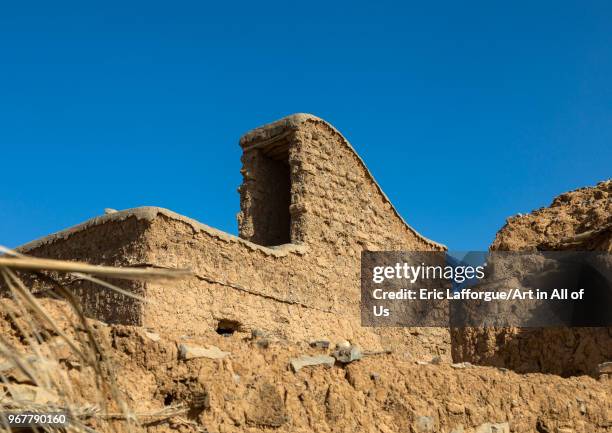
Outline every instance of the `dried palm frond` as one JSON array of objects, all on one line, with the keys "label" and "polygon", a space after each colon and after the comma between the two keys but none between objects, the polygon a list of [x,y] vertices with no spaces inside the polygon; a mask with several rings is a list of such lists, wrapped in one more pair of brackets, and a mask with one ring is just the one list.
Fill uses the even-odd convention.
[{"label": "dried palm frond", "polygon": [[[13,341],[7,336],[0,334],[0,414],[27,412],[33,413],[60,412],[68,414],[70,421],[63,431],[96,433],[91,422],[95,420],[97,426],[105,431],[115,430],[112,423],[120,422],[126,432],[139,431],[144,424],[171,419],[187,412],[187,408],[180,405],[168,407],[157,411],[143,413],[133,412],[123,398],[117,385],[111,360],[105,353],[106,344],[84,315],[77,297],[68,289],[48,275],[48,271],[69,274],[96,284],[103,290],[111,290],[147,302],[141,297],[93,276],[118,279],[141,280],[184,278],[192,273],[187,270],[148,268],[121,268],[92,265],[84,263],[30,257],[0,246],[0,281],[8,290],[9,300],[0,300],[1,313],[5,315],[18,339]],[[69,348],[70,353],[85,368],[90,368],[94,376],[95,395],[88,396],[88,405],[75,400],[74,386],[62,368],[55,352],[45,344],[53,339],[58,339]],[[75,318],[71,318],[67,311],[62,320],[67,319],[70,327],[64,329],[49,312],[40,298],[34,295],[17,275],[16,271],[29,273],[55,288],[49,292],[52,297],[62,299]],[[0,416],[0,431],[12,431],[4,417]],[[59,431],[57,427],[41,426],[36,431]]]}]

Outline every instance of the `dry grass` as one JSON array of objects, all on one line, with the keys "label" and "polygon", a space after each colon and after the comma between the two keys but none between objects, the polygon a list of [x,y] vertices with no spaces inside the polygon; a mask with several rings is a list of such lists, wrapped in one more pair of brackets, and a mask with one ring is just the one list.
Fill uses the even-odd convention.
[{"label": "dry grass", "polygon": [[[7,287],[10,303],[5,300],[0,304],[20,341],[19,345],[0,333],[0,413],[38,412],[67,412],[71,420],[64,431],[76,432],[117,431],[133,432],[142,430],[142,425],[152,421],[159,422],[185,413],[187,409],[181,406],[168,407],[158,412],[134,413],[123,399],[117,385],[113,366],[106,354],[106,345],[99,333],[84,316],[78,301],[68,289],[60,286],[53,290],[52,295],[65,301],[66,314],[64,318],[72,318],[68,328],[60,326],[56,318],[45,309],[43,302],[32,294],[17,275],[16,271],[32,273],[42,276],[49,271],[71,274],[98,284],[101,290],[115,290],[122,294],[143,300],[135,295],[94,276],[141,280],[181,278],[191,274],[186,270],[147,268],[117,268],[74,262],[34,258],[0,247],[0,285]],[[74,385],[60,364],[57,352],[47,344],[52,339],[66,345],[72,358],[83,368],[93,371],[96,395],[89,396],[88,400],[93,403],[85,404],[75,397]],[[12,431],[4,418],[0,416],[0,431]],[[37,431],[59,431],[46,425]]]}]

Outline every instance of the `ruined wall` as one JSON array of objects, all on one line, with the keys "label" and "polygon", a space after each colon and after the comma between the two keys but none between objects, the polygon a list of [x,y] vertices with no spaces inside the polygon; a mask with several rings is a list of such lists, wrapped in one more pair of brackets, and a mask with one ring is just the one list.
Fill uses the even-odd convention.
[{"label": "ruined wall", "polygon": [[[241,333],[259,329],[285,339],[296,341],[318,338],[348,339],[370,349],[392,348],[415,357],[437,355],[447,356],[450,350],[449,331],[442,329],[375,329],[361,327],[359,310],[360,294],[359,264],[361,251],[365,249],[440,250],[444,247],[422,237],[404,222],[384,195],[348,142],[330,125],[318,118],[307,115],[294,115],[247,134],[241,139],[244,183],[241,187],[240,239],[166,210],[157,208],[139,208],[105,216],[97,221],[97,225],[136,221],[138,229],[132,249],[122,247],[111,256],[123,256],[128,264],[193,269],[195,276],[184,281],[168,283],[146,283],[143,290],[146,298],[152,302],[140,306],[138,324],[172,333],[198,335],[214,332],[220,322],[233,322]],[[107,249],[117,247],[101,245],[100,250],[81,255],[76,249],[70,258],[98,263],[107,256]],[[51,242],[46,242],[44,249],[27,247],[28,252],[49,257],[58,257]],[[62,248],[77,239],[71,235],[62,240]],[[96,244],[94,237],[79,241]],[[125,230],[117,227],[117,236],[122,236]],[[288,239],[282,238],[288,227]]]},{"label": "ruined wall", "polygon": [[[189,266],[196,270],[200,281],[189,283],[183,293],[200,293],[191,299],[181,296],[181,315],[197,316],[195,322],[210,330],[221,319],[238,321],[246,331],[258,327],[288,339],[341,338],[356,340],[370,347],[409,346],[414,354],[425,350],[431,353],[448,353],[448,335],[446,329],[412,330],[414,334],[422,334],[423,338],[416,338],[404,330],[376,330],[361,327],[359,309],[360,296],[359,285],[360,254],[363,249],[443,249],[440,245],[423,238],[401,220],[370,176],[363,163],[341,135],[325,122],[311,116],[294,116],[245,135],[241,141],[244,150],[241,193],[240,236],[247,239],[257,239],[259,227],[267,228],[261,216],[271,204],[268,184],[270,165],[262,156],[288,163],[291,175],[290,234],[292,245],[273,249],[256,248],[235,238],[219,237],[206,231],[195,234],[182,224],[153,224],[150,238],[154,243],[149,249],[155,256],[152,262],[170,266]],[[158,285],[149,287],[156,299],[164,296],[165,287]],[[176,238],[163,248],[155,242]],[[172,317],[177,307],[168,307],[167,316]],[[188,242],[190,251],[182,251]]]},{"label": "ruined wall", "polygon": [[[115,266],[139,266],[146,262],[144,246],[144,235],[147,225],[146,219],[128,212],[97,217],[76,226],[27,244],[18,249],[20,252],[37,257],[65,260],[76,260],[98,265]],[[119,293],[103,289],[99,285],[65,274],[45,274],[33,279],[31,274],[23,273],[22,277],[34,291],[43,293],[54,288],[57,283],[71,288],[80,301],[85,314],[110,323],[121,323],[141,326],[143,312],[141,303]],[[144,295],[146,284],[136,281],[120,281],[108,281],[138,295]],[[7,288],[0,287],[0,296]]]},{"label": "ruined wall", "polygon": [[[479,364],[506,367],[522,373],[531,372],[551,373],[566,376],[586,374],[596,375],[598,364],[612,359],[612,328],[523,328],[510,327],[481,329],[473,328],[451,329],[453,358],[457,361],[468,361]],[[522,251],[541,250],[612,251],[612,181],[604,181],[595,186],[565,193],[554,199],[550,207],[539,209],[530,214],[509,218],[507,223],[498,233],[490,249],[495,250]]]}]

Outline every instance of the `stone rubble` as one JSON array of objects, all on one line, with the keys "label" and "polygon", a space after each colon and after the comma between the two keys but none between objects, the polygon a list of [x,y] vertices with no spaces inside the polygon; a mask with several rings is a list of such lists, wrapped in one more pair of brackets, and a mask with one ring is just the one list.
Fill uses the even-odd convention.
[{"label": "stone rubble", "polygon": [[363,353],[361,349],[357,346],[353,345],[349,345],[348,347],[344,347],[336,348],[332,354],[332,355],[337,361],[345,364],[353,362],[362,359]]},{"label": "stone rubble", "polygon": [[605,362],[598,365],[598,373],[601,374],[612,374],[612,362]]},{"label": "stone rubble", "polygon": [[325,355],[318,355],[314,356],[304,355],[297,358],[291,359],[290,364],[293,371],[297,373],[300,370],[305,367],[311,366],[324,365],[328,367],[332,367],[335,363],[335,359],[333,357]]},{"label": "stone rubble", "polygon": [[417,433],[427,433],[434,432],[435,427],[435,423],[433,418],[429,416],[418,416],[415,422],[414,429]]},{"label": "stone rubble", "polygon": [[309,343],[310,345],[310,347],[321,349],[328,349],[330,346],[330,342],[327,340],[314,340]]},{"label": "stone rubble", "polygon": [[455,369],[461,369],[473,367],[471,363],[466,361],[467,362],[453,363],[452,362],[451,367]]},{"label": "stone rubble", "polygon": [[149,338],[151,340],[155,342],[159,341],[160,339],[160,338],[159,334],[153,332],[145,331],[145,336]]},{"label": "stone rubble", "polygon": [[[215,332],[204,338],[194,337],[188,342],[162,332],[157,342],[147,337],[145,328],[116,325],[96,326],[105,348],[105,355],[114,367],[119,388],[135,412],[154,412],[179,404],[189,405],[191,428],[177,428],[180,416],[160,425],[143,427],[138,433],[197,433],[203,430],[212,433],[261,433],[273,431],[280,433],[398,433],[545,433],[608,433],[612,424],[612,404],[609,384],[586,377],[563,378],[552,375],[520,375],[510,371],[503,373],[495,368],[463,364],[460,369],[446,362],[421,367],[402,351],[380,351],[386,356],[371,356],[378,352],[360,351],[363,356],[358,362],[344,363],[305,342],[272,344],[265,350],[243,335],[223,336]],[[95,375],[87,362],[75,369],[70,356],[68,360],[46,364],[48,368],[59,369],[79,385],[73,387],[70,399],[81,406],[94,403],[91,399],[95,392]],[[19,395],[30,401],[51,401],[55,398],[34,391],[37,387],[8,378],[12,393],[0,383],[0,395]],[[2,311],[7,309],[0,305],[0,333],[16,347],[24,347]],[[41,351],[50,354],[59,341],[52,337],[41,345]],[[214,363],[206,357],[183,359],[202,352],[224,356]],[[354,342],[350,347],[338,348],[339,352],[350,357],[356,346]],[[62,304],[55,301],[41,300],[51,311]],[[10,371],[11,367],[5,358],[0,364],[3,372]],[[118,431],[111,428],[97,428],[102,433]],[[58,312],[53,316],[61,320],[65,313]],[[73,332],[68,331],[72,340],[79,341]]]},{"label": "stone rubble", "polygon": [[186,360],[194,359],[199,358],[206,358],[219,360],[227,357],[231,353],[222,351],[218,347],[214,346],[210,346],[206,348],[199,346],[190,345],[184,344],[179,344],[179,355],[181,359]]}]

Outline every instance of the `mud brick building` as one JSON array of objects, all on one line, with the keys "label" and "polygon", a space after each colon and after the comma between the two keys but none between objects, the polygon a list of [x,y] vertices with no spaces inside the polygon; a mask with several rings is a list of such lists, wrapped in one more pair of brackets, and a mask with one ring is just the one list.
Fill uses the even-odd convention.
[{"label": "mud brick building", "polygon": [[154,207],[135,208],[101,216],[23,246],[20,250],[30,255],[116,266],[149,266],[193,269],[195,276],[179,282],[115,282],[150,301],[146,303],[95,287],[81,279],[66,282],[82,299],[87,314],[108,322],[138,325],[181,334],[204,334],[208,332],[248,332],[256,328],[288,340],[307,340],[317,338],[348,339],[369,348],[395,348],[415,354],[421,353],[446,355],[450,354],[450,337],[447,329],[384,329],[362,328],[360,321],[360,255],[363,250],[444,250],[444,246],[420,235],[402,219],[349,143],[332,125],[309,114],[296,114],[248,132],[241,138],[243,183],[240,187],[239,237],[230,235],[168,210]]}]

